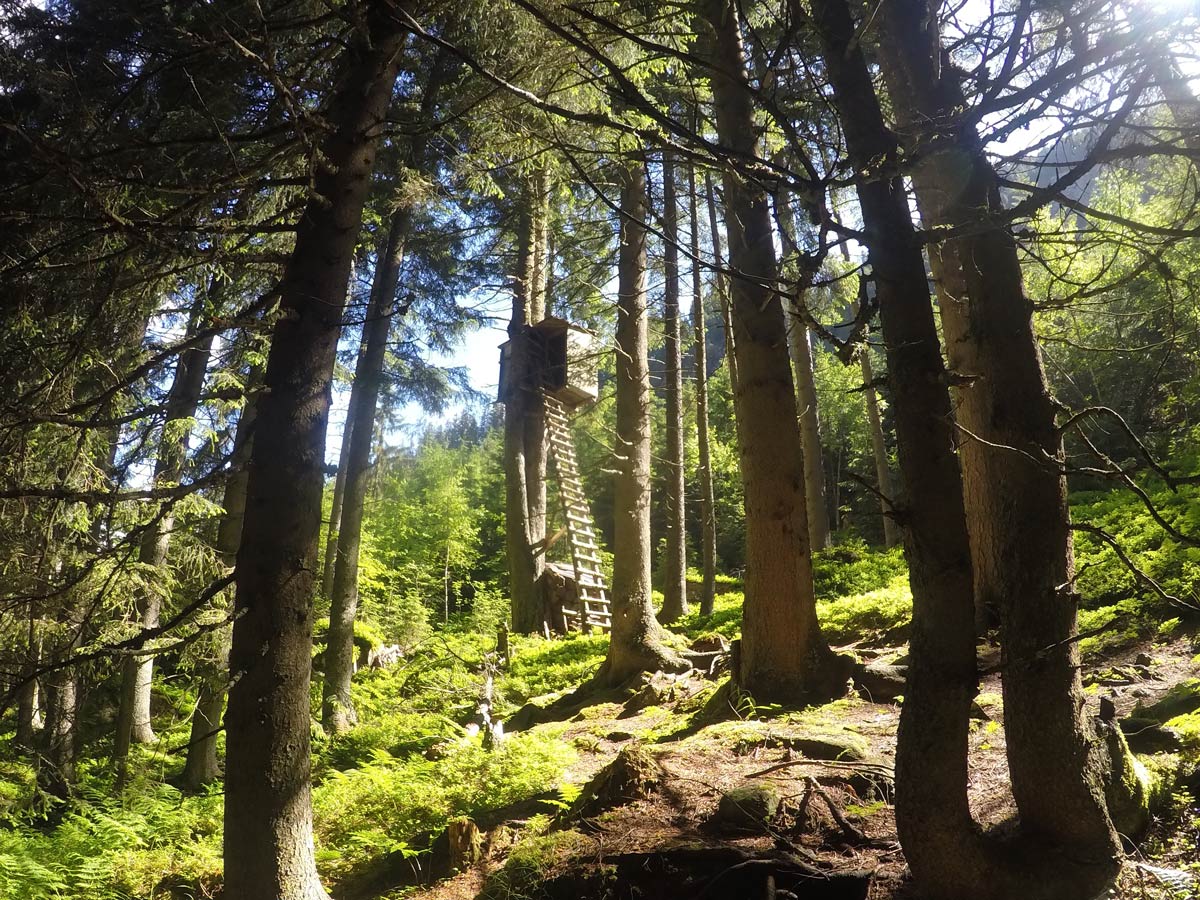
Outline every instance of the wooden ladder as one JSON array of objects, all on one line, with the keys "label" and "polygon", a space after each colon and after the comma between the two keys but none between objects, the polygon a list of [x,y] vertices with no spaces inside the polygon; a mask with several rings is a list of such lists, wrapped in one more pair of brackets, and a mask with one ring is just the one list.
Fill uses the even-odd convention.
[{"label": "wooden ladder", "polygon": [[554,466],[570,544],[579,604],[574,609],[564,606],[563,612],[568,627],[576,627],[585,632],[595,629],[606,632],[611,631],[612,616],[605,576],[602,571],[594,522],[580,478],[575,448],[565,408],[556,398],[544,394],[546,427],[549,455]]}]

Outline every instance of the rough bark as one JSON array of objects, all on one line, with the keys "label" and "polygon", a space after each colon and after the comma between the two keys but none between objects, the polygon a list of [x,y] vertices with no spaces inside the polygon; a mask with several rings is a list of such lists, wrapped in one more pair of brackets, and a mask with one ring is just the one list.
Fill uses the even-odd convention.
[{"label": "rough bark", "polygon": [[889,455],[874,383],[875,377],[868,352],[864,349],[858,356],[864,384],[864,401],[872,443],[872,450],[876,474],[876,486],[880,496],[881,515],[885,547],[890,549],[900,543],[902,538],[899,526],[895,518],[892,501],[896,495],[892,481]]},{"label": "rough bark", "polygon": [[616,414],[613,570],[611,591],[612,631],[607,657],[595,679],[598,684],[619,684],[638,672],[687,668],[687,664],[665,647],[652,602],[651,572],[652,558],[650,518],[651,396],[648,361],[648,328],[646,274],[646,221],[648,210],[645,175],[640,161],[621,166],[618,173],[621,188],[616,347]]},{"label": "rough bark", "polygon": [[[375,421],[384,373],[387,344],[393,318],[408,311],[406,306],[397,307],[396,295],[405,248],[412,222],[412,207],[407,201],[393,213],[386,234],[377,249],[374,275],[363,327],[361,351],[357,362],[348,420],[350,431],[342,509],[338,527],[335,568],[330,601],[330,625],[328,630],[322,702],[322,725],[333,734],[344,732],[356,722],[351,696],[351,683],[355,667],[354,624],[357,614],[358,590],[357,583],[362,531],[371,462],[371,441],[375,434]],[[446,70],[444,52],[436,57],[424,88],[421,106],[421,121],[430,121]],[[425,169],[427,140],[424,132],[418,132],[411,140],[407,154],[407,168],[418,171]]]},{"label": "rough bark", "polygon": [[[820,433],[818,400],[816,390],[811,338],[803,316],[805,300],[807,273],[801,272],[796,275],[799,280],[791,288],[781,287],[787,297],[786,326],[797,397],[797,410],[800,422],[810,546],[813,550],[829,548],[831,541]],[[780,190],[775,195],[776,216],[784,238],[785,253],[790,253],[796,245],[795,225],[791,203],[786,191]]]},{"label": "rough bark", "polygon": [[[194,418],[202,391],[213,341],[211,336],[181,353],[167,399],[164,422],[153,479],[155,485],[174,484],[180,480],[187,454],[190,429],[180,425]],[[121,690],[116,729],[114,752],[118,784],[124,784],[129,747],[133,743],[151,743],[156,739],[151,722],[151,696],[155,658],[151,655],[127,657],[122,668]],[[174,524],[173,507],[167,507],[145,528],[139,548],[139,562],[148,567],[159,568],[166,565]],[[162,596],[151,589],[138,598],[138,613],[142,630],[157,627],[160,619]],[[201,298],[197,303],[189,330],[199,327],[206,300]]]},{"label": "rough bark", "polygon": [[876,283],[896,416],[898,449],[909,499],[903,510],[914,602],[908,687],[900,723],[897,754],[897,826],[909,865],[922,890],[931,897],[1092,897],[1100,891],[1116,868],[1108,850],[1095,859],[1078,843],[1065,855],[1046,848],[1039,834],[1014,853],[986,842],[973,822],[967,799],[967,740],[970,705],[976,689],[973,593],[969,544],[945,378],[922,261],[901,180],[870,174],[875,166],[897,157],[897,144],[885,125],[845,0],[815,0],[813,13],[852,165],[864,174],[857,187],[871,266]]},{"label": "rough bark", "polygon": [[545,537],[545,447],[542,402],[530,387],[532,373],[526,370],[529,359],[526,342],[538,291],[535,285],[536,262],[534,202],[528,191],[521,196],[517,234],[517,262],[513,288],[513,308],[508,330],[513,349],[509,362],[507,394],[505,399],[504,444],[506,543],[509,570],[512,629],[519,634],[541,632],[547,621],[542,584],[545,556],[539,544]]},{"label": "rough bark", "polygon": [[[1093,720],[1087,715],[1080,677],[1074,562],[1065,476],[1059,471],[1065,456],[1033,323],[1033,303],[1025,296],[1015,241],[1004,226],[982,225],[939,247],[943,273],[954,272],[952,305],[965,306],[968,329],[958,340],[961,373],[974,376],[959,406],[975,409],[969,417],[980,430],[966,437],[981,465],[973,472],[964,458],[968,514],[973,545],[973,559],[987,559],[988,577],[984,602],[1000,611],[1006,742],[1012,785],[1024,831],[1046,845],[1059,848],[1097,875],[1111,875],[1121,848],[1107,813],[1103,783],[1106,754]],[[891,38],[880,50],[888,87],[902,125],[912,136],[938,134],[947,139],[921,155],[912,177],[922,216],[931,227],[976,224],[1000,207],[998,182],[975,131],[956,120],[965,103],[953,68],[939,65],[941,47],[922,24],[931,13],[924,0],[894,0],[882,14]]]},{"label": "rough bark", "polygon": [[682,360],[680,330],[679,256],[678,251],[678,207],[674,164],[670,153],[664,153],[662,166],[663,190],[663,227],[666,237],[664,245],[664,304],[665,402],[664,505],[666,513],[664,577],[663,588],[664,601],[659,618],[664,623],[673,622],[689,612],[686,591],[685,474],[684,469]]},{"label": "rough bark", "polygon": [[[776,288],[778,280],[768,199],[762,187],[748,182],[730,168],[724,172],[724,194],[730,267],[740,274],[729,283],[738,378],[734,395],[745,507],[747,557],[740,667],[735,676],[742,687],[760,701],[817,702],[845,694],[850,662],[830,651],[817,623],[809,542],[800,432],[788,351],[782,300]],[[709,45],[717,129],[722,144],[745,156],[755,153],[756,135],[736,7],[727,0],[707,0],[702,7],[713,33]]]},{"label": "rough bark", "polygon": [[[537,571],[539,578],[544,570],[548,515],[546,478],[548,461],[544,400],[541,392],[533,391],[525,398],[524,431],[524,457],[526,469],[526,500],[528,507],[528,526],[530,538],[539,562]],[[531,218],[529,269],[525,282],[528,306],[528,323],[532,325],[542,321],[546,314],[545,271],[547,267],[547,210],[549,187],[549,170],[543,167],[529,185]],[[544,595],[540,589],[534,593],[540,608],[544,608]],[[544,615],[539,617],[537,627],[542,628]]]},{"label": "rough bark", "polygon": [[696,417],[698,456],[697,468],[700,483],[702,575],[700,597],[700,614],[707,617],[713,615],[715,603],[716,543],[715,498],[712,472],[709,425],[706,320],[703,297],[701,268],[699,262],[699,205],[694,168],[689,162],[688,170],[690,205],[690,250],[692,261],[692,308],[696,393]]},{"label": "rough bark", "polygon": [[[181,781],[184,790],[198,791],[220,779],[221,773],[217,755],[217,742],[229,679],[230,628],[226,625],[215,636],[216,646],[214,656],[201,667],[197,704],[193,716],[187,755]],[[222,504],[224,513],[219,524],[215,547],[223,565],[234,567],[241,539],[247,499],[248,469],[257,415],[257,394],[253,393],[261,376],[259,371],[247,379],[248,397],[238,422]]]},{"label": "rough bark", "polygon": [[372,174],[380,129],[392,94],[403,36],[381,4],[364,11],[368,22],[345,49],[338,84],[326,108],[332,125],[318,160],[313,193],[297,227],[296,243],[279,288],[281,315],[275,326],[251,458],[246,510],[237,568],[236,618],[230,659],[232,682],[226,716],[227,756],[224,846],[226,895],[277,900],[326,900],[317,874],[313,850],[310,769],[310,701],[313,592],[320,532],[325,440],[334,363],[348,276]]},{"label": "rough bark", "polygon": [[351,698],[351,682],[355,667],[354,630],[358,597],[357,578],[363,523],[369,479],[371,450],[386,355],[387,343],[395,308],[398,279],[412,216],[407,206],[394,213],[384,239],[380,243],[363,327],[362,350],[357,362],[351,406],[347,413],[350,432],[342,513],[339,524],[322,693],[322,725],[334,735],[346,731],[356,723],[356,717]]},{"label": "rough bark", "polygon": [[[893,394],[899,457],[909,498],[904,510],[914,610],[910,636],[909,684],[899,726],[896,765],[898,830],[912,874],[931,897],[978,896],[995,875],[971,816],[967,792],[968,718],[976,681],[970,554],[943,362],[920,253],[899,181],[878,176],[860,180],[857,190],[868,241],[868,255],[876,285]],[[850,48],[856,29],[843,0],[814,0],[813,17],[823,45],[827,71],[852,163],[865,169],[894,153],[895,147],[885,128],[861,50]]]}]

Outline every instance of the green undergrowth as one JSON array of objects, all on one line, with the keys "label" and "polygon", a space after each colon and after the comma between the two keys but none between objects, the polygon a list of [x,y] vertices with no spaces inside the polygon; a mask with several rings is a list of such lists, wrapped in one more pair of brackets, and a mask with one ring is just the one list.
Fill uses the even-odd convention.
[{"label": "green undergrowth", "polygon": [[510,707],[516,707],[533,698],[561,692],[578,685],[587,679],[602,663],[607,652],[608,636],[603,634],[584,635],[573,633],[565,638],[547,639],[540,636],[510,636],[512,660],[498,684],[504,702]]},{"label": "green undergrowth", "polygon": [[[497,808],[557,787],[576,753],[560,736],[564,726],[553,724],[506,736],[493,750],[484,748],[481,736],[468,729],[485,687],[484,664],[495,665],[495,635],[450,630],[431,635],[395,667],[356,675],[353,697],[360,724],[345,735],[318,739],[314,746],[314,818],[319,867],[331,882],[378,856],[408,851],[420,834],[439,831],[450,818]],[[502,717],[535,695],[563,690],[575,684],[604,657],[606,641],[599,637],[583,636],[557,641],[511,635],[509,668],[494,675],[492,704]]]},{"label": "green undergrowth", "polygon": [[[839,643],[889,636],[903,639],[903,629],[911,618],[911,595],[907,583],[907,568],[900,547],[885,551],[871,548],[860,540],[853,540],[814,554],[814,585],[819,619],[829,641]],[[673,627],[692,641],[713,632],[731,639],[739,637],[744,596],[741,583],[719,576],[713,616],[702,617],[697,606]]]},{"label": "green undergrowth", "polygon": [[[1113,541],[1082,531],[1075,534],[1075,548],[1078,577],[1076,586],[1081,598],[1080,632],[1101,632],[1084,638],[1079,646],[1086,657],[1130,644],[1143,637],[1169,637],[1185,623],[1200,618],[1200,548],[1170,535],[1155,519],[1142,500],[1128,489],[1099,492],[1083,492],[1072,495],[1072,515],[1074,522],[1104,531]],[[1141,485],[1165,522],[1186,537],[1200,537],[1200,485],[1182,485],[1173,491],[1157,477],[1142,478]],[[1137,575],[1120,557],[1111,542],[1115,542],[1145,577]]]},{"label": "green undergrowth", "polygon": [[483,900],[520,900],[545,896],[541,888],[543,883],[568,870],[576,869],[579,856],[595,856],[594,840],[579,832],[571,829],[547,832],[535,822],[523,832],[510,852],[503,866],[489,877],[479,897]]},{"label": "green undergrowth", "polygon": [[169,895],[168,887],[187,889],[196,896],[209,895],[221,879],[221,823],[223,799],[218,789],[199,796],[185,796],[171,786],[137,778],[121,799],[113,799],[106,779],[86,777],[81,796],[55,829],[46,830],[31,822],[13,823],[0,831],[0,897],[16,900],[111,900]]},{"label": "green undergrowth", "polygon": [[333,772],[315,788],[313,802],[319,864],[324,874],[333,880],[370,859],[405,849],[422,832],[439,830],[452,817],[498,808],[545,791],[559,782],[575,754],[559,737],[562,729],[545,726],[531,732],[507,736],[493,751],[484,748],[478,736],[453,740],[435,760],[413,753],[399,758],[379,749],[370,761],[350,770]]},{"label": "green undergrowth", "polygon": [[[469,727],[485,689],[485,670],[495,665],[496,634],[471,620],[429,633],[387,670],[359,671],[352,686],[359,724],[347,734],[329,737],[313,724],[314,823],[319,865],[330,886],[357,867],[387,854],[410,851],[453,816],[474,815],[558,788],[570,790],[567,774],[580,750],[596,749],[613,729],[605,720],[619,713],[612,704],[587,711],[582,718],[597,717],[593,732],[575,727],[568,741],[562,724],[549,724],[507,737],[490,750]],[[136,777],[121,798],[114,800],[107,734],[82,750],[80,797],[54,829],[38,821],[33,769],[12,753],[10,736],[0,737],[0,900],[135,900],[211,892],[221,881],[221,795],[185,796],[168,783],[180,773],[194,699],[186,677],[156,684],[156,746],[134,748],[131,765]],[[761,747],[815,748],[856,758],[869,752],[868,740],[847,723],[856,697],[803,711],[758,705],[715,682],[688,698],[644,710],[630,726],[645,743],[706,746],[718,752],[752,752]],[[832,645],[902,643],[912,611],[903,554],[848,542],[814,556],[819,620]],[[1101,543],[1081,534],[1077,539],[1083,607],[1084,652],[1097,653],[1137,638],[1169,638],[1192,627],[1187,613],[1155,596]],[[564,638],[511,635],[509,666],[493,671],[492,709],[503,720],[531,700],[542,702],[578,687],[598,668],[607,653],[608,635],[574,635]],[[1162,533],[1130,494],[1077,496],[1075,518],[1105,529],[1169,592],[1194,602],[1200,570],[1200,551],[1178,545]],[[509,896],[567,859],[583,838],[570,832],[548,832],[534,823],[521,831],[509,862],[488,886],[489,896]],[[735,639],[740,633],[743,596],[741,581],[720,576],[713,616],[701,617],[697,608],[669,629],[677,646],[714,633]],[[1175,499],[1165,488],[1152,493],[1177,527],[1200,533],[1200,493],[1192,487]],[[1200,749],[1200,708],[1179,709],[1164,720],[1181,735],[1189,753]],[[364,620],[356,632],[360,648],[393,642],[387,630]],[[319,710],[320,682],[312,690],[314,716]],[[692,600],[698,599],[698,576],[690,572]]]}]

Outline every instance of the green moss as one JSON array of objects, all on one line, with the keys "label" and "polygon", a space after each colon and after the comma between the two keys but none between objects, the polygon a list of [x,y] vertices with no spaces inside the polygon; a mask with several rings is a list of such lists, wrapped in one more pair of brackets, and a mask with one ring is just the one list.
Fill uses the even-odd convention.
[{"label": "green moss", "polygon": [[1104,736],[1113,765],[1107,774],[1106,794],[1108,809],[1114,825],[1119,833],[1129,836],[1139,836],[1150,822],[1150,801],[1152,790],[1150,775],[1146,767],[1129,749],[1124,736],[1118,727],[1110,726],[1106,727]]},{"label": "green moss", "polygon": [[1185,746],[1193,750],[1200,750],[1200,712],[1194,712],[1178,716],[1167,721],[1166,725],[1178,732]]},{"label": "green moss", "polygon": [[526,836],[513,847],[503,867],[489,877],[479,896],[482,900],[531,900],[544,896],[541,884],[561,871],[579,868],[573,860],[592,854],[594,845],[590,838],[574,829]]},{"label": "green moss", "polygon": [[1164,809],[1169,805],[1174,789],[1185,766],[1183,758],[1177,754],[1155,754],[1153,755],[1140,755],[1136,757],[1146,774],[1146,783],[1148,787],[1148,801],[1150,810],[1156,813]]}]

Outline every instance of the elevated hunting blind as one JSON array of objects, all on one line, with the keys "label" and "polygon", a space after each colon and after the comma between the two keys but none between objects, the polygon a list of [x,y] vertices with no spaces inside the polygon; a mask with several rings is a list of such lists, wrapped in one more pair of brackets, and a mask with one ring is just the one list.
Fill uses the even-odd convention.
[{"label": "elevated hunting blind", "polygon": [[535,325],[525,326],[518,335],[501,346],[500,387],[498,400],[508,403],[514,390],[540,391],[557,400],[569,410],[595,401],[598,394],[598,369],[596,359],[596,338],[593,332],[557,317],[548,317]]},{"label": "elevated hunting blind", "polygon": [[[529,406],[527,396],[536,395],[540,400],[549,460],[553,463],[564,520],[564,531],[569,540],[574,578],[573,598],[561,602],[562,621],[571,629],[611,631],[612,617],[596,528],[580,475],[569,419],[569,412],[598,399],[597,343],[594,333],[559,318],[549,317],[534,325],[522,327],[501,349],[499,400],[507,405],[506,415],[524,415]],[[546,553],[556,537],[543,540],[539,552]]]}]

